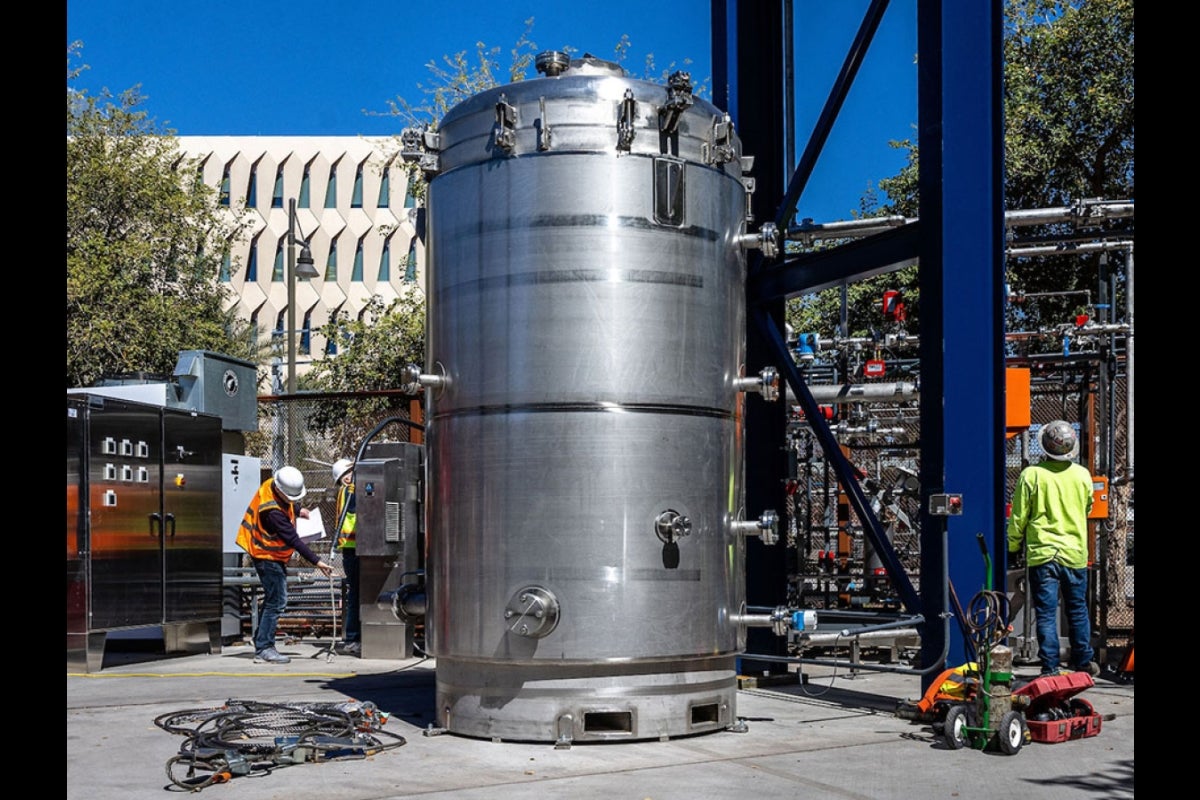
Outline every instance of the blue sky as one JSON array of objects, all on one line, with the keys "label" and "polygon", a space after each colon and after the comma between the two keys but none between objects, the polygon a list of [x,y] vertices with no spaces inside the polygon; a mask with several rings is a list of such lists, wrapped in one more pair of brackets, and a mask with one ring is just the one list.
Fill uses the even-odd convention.
[{"label": "blue sky", "polygon": [[[529,36],[539,50],[569,48],[611,60],[623,34],[631,43],[624,65],[633,76],[643,75],[647,54],[653,55],[657,71],[670,67],[690,70],[694,84],[712,86],[710,0],[656,3],[639,0],[580,0],[570,3],[464,0],[455,3],[407,4],[361,0],[352,4],[313,0],[168,0],[72,0],[67,7],[66,41],[84,44],[79,62],[89,68],[74,85],[94,93],[104,87],[117,92],[140,84],[148,114],[181,135],[390,135],[400,132],[401,119],[387,116],[388,101],[398,97],[419,104],[432,77],[427,65],[461,50],[473,55],[476,42],[500,48],[501,69],[532,18]],[[904,153],[888,146],[888,141],[917,137],[915,0],[892,0],[836,125],[799,204],[798,215],[819,222],[850,218],[866,189],[904,166]],[[793,0],[797,127],[796,154],[802,153],[870,0]]]}]

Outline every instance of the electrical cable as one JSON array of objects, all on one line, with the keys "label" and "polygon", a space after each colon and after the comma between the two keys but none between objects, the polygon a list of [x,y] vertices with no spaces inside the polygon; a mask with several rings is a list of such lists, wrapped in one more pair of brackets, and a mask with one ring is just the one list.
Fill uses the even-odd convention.
[{"label": "electrical cable", "polygon": [[268,774],[275,769],[300,763],[360,759],[407,744],[403,736],[382,730],[390,715],[369,702],[349,701],[337,703],[286,704],[230,699],[221,708],[189,709],[161,715],[153,720],[156,726],[170,733],[187,737],[177,753],[166,761],[166,773],[172,784],[194,792],[216,783],[225,783],[236,777],[254,774]]}]

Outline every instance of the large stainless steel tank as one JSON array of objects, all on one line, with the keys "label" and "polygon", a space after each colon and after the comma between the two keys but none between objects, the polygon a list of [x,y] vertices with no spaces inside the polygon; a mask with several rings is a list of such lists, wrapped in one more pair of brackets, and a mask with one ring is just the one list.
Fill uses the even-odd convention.
[{"label": "large stainless steel tank", "polygon": [[746,219],[750,186],[739,141],[726,114],[692,93],[685,74],[676,74],[668,86],[632,79],[613,63],[546,52],[538,57],[542,77],[482,91],[449,111],[437,133],[407,133],[408,158],[420,158],[428,173],[427,532],[427,646],[437,660],[437,711],[440,725],[454,733],[503,740],[562,742],[659,738],[724,729],[736,724],[736,656],[744,647],[744,629],[731,619],[744,611],[744,541],[734,530],[743,509],[741,423]]}]

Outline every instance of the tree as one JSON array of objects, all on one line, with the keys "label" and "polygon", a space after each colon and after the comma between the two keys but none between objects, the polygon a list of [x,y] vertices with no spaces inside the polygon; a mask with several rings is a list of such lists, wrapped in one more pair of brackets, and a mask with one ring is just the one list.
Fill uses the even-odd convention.
[{"label": "tree", "polygon": [[320,328],[319,334],[338,343],[339,352],[334,356],[317,360],[308,376],[310,387],[328,391],[374,390],[393,389],[401,385],[403,369],[410,364],[422,365],[424,358],[425,303],[423,294],[415,288],[386,306],[378,295],[370,299],[360,318],[351,320],[333,319]]},{"label": "tree", "polygon": [[77,42],[68,47],[67,93],[66,372],[67,388],[91,386],[102,376],[136,372],[171,375],[181,350],[211,350],[235,357],[251,357],[248,330],[226,308],[226,288],[218,281],[225,245],[239,231],[219,214],[210,189],[198,178],[197,167],[183,158],[171,130],[161,130],[141,107],[144,98],[136,86],[115,96],[105,90],[95,97],[70,85],[85,67],[74,64],[83,46]]},{"label": "tree", "polygon": [[[1005,206],[1009,210],[1063,207],[1088,199],[1131,200],[1134,195],[1134,49],[1133,0],[1006,0],[1004,11]],[[1068,256],[1009,259],[1007,277],[1011,290],[1027,293],[1082,291],[1097,286],[1099,256]],[[883,321],[878,302],[884,288],[899,289],[908,300],[911,327],[919,323],[917,268],[910,268],[850,286],[851,336],[862,336]],[[919,149],[916,142],[906,140],[889,143],[908,152],[905,165],[898,174],[878,181],[890,202],[877,206],[869,195],[856,216],[918,216]],[[841,308],[837,289],[789,301],[788,321],[798,330],[832,330]],[[1032,327],[1066,321],[1075,310],[1072,300],[1060,296],[1021,308],[1021,325]],[[1029,236],[1053,235],[1064,226],[1049,225],[1024,231]]]},{"label": "tree", "polygon": [[335,318],[320,328],[320,334],[337,343],[339,351],[336,355],[317,360],[305,381],[306,387],[325,393],[355,393],[355,396],[324,397],[316,401],[308,418],[308,429],[326,435],[336,450],[353,453],[372,428],[401,404],[394,395],[369,396],[371,391],[396,390],[403,384],[403,370],[410,365],[420,366],[424,360],[425,326],[425,303],[423,294],[415,288],[386,306],[378,295],[370,299],[360,318],[345,321]]}]

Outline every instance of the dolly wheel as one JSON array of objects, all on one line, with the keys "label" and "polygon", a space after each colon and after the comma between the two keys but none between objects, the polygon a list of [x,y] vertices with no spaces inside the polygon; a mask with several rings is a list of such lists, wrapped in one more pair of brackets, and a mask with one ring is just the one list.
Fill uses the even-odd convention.
[{"label": "dolly wheel", "polygon": [[951,749],[962,749],[967,743],[966,729],[968,726],[967,707],[962,705],[951,706],[946,715],[943,730],[946,743]]},{"label": "dolly wheel", "polygon": [[1006,755],[1016,754],[1022,747],[1029,735],[1026,721],[1022,713],[1018,711],[1009,711],[1001,719],[996,733],[999,749]]}]

